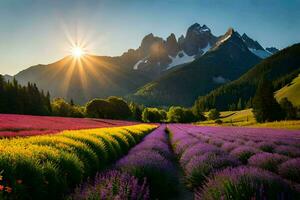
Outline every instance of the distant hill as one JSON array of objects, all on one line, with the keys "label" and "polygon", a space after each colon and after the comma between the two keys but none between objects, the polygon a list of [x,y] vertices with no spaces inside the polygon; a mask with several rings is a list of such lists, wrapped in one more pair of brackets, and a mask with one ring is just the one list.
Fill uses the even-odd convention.
[{"label": "distant hill", "polygon": [[131,97],[136,101],[149,105],[178,105],[191,106],[199,95],[205,95],[213,89],[239,77],[253,66],[258,63],[261,59],[250,51],[247,45],[243,40],[239,33],[230,28],[226,34],[219,38],[215,45],[205,54],[193,62],[182,67],[174,70],[162,76],[158,79],[149,83],[140,89]]},{"label": "distant hill", "polygon": [[202,109],[216,108],[220,110],[228,110],[233,104],[237,105],[240,100],[244,106],[248,102],[250,98],[254,96],[257,85],[259,80],[263,77],[265,77],[272,81],[275,87],[279,89],[294,78],[300,73],[300,43],[298,43],[280,51],[270,57],[265,59],[255,66],[242,76],[236,80],[226,84],[214,90],[207,95],[201,97],[197,100],[195,105]]},{"label": "distant hill", "polygon": [[282,88],[280,90],[276,91],[275,96],[278,101],[282,100],[281,99],[286,97],[287,98],[292,102],[294,106],[300,106],[300,73],[293,81]]},{"label": "distant hill", "polygon": [[26,85],[29,81],[37,84],[39,88],[50,92],[51,97],[63,97],[69,100],[73,98],[76,103],[84,103],[91,98],[100,97],[105,97],[113,95],[121,96],[133,91],[138,87],[146,83],[151,80],[146,74],[139,71],[135,71],[129,70],[125,67],[127,62],[120,59],[119,58],[99,56],[85,55],[84,59],[79,60],[69,56],[52,64],[44,65],[36,65],[18,73],[15,77],[22,85]]}]

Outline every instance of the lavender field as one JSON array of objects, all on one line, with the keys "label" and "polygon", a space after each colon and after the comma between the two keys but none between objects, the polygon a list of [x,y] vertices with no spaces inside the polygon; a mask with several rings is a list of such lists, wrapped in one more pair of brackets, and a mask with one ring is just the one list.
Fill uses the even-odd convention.
[{"label": "lavender field", "polygon": [[71,195],[71,199],[200,199],[207,199],[211,200],[228,199],[299,199],[300,169],[300,131],[292,131],[256,128],[214,127],[203,127],[181,124],[162,125],[148,135],[138,144],[131,149],[128,154],[116,162],[108,171],[98,174],[94,180],[83,184]]}]

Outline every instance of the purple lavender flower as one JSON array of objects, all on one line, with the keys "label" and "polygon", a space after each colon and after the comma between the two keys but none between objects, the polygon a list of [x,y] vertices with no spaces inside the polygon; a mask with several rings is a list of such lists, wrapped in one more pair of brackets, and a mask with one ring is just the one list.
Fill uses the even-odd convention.
[{"label": "purple lavender flower", "polygon": [[260,151],[252,147],[244,146],[243,146],[235,148],[233,151],[232,150],[230,154],[234,156],[240,160],[243,164],[246,164],[248,159],[253,155],[259,152]]},{"label": "purple lavender flower", "polygon": [[139,144],[130,151],[128,155],[119,160],[116,164],[116,168],[126,172],[135,176],[140,179],[144,178],[146,177],[149,184],[151,198],[156,199],[165,199],[176,195],[177,191],[177,180],[178,182],[177,172],[172,162],[173,158],[172,152],[170,151],[168,143],[167,136],[163,128],[158,128],[152,133],[148,136]]},{"label": "purple lavender flower", "polygon": [[278,169],[279,174],[283,177],[296,182],[299,183],[300,183],[300,158],[294,158],[296,159],[291,159],[281,164]]},{"label": "purple lavender flower", "polygon": [[85,184],[81,186],[76,189],[74,194],[71,195],[70,199],[79,200],[95,199],[96,200],[109,199],[113,200],[118,199],[147,200],[150,200],[149,193],[149,189],[146,182],[145,178],[143,182],[139,182],[138,179],[133,176],[123,172],[114,170],[96,175],[94,184]]},{"label": "purple lavender flower", "polygon": [[224,142],[224,140],[217,138],[212,138],[209,140],[209,144],[211,144],[215,145],[219,147],[221,147]]},{"label": "purple lavender flower", "polygon": [[189,160],[195,156],[202,155],[209,152],[210,153],[218,154],[222,154],[226,153],[219,148],[213,145],[203,143],[199,143],[197,144],[192,146],[187,149],[182,155],[180,159],[180,163],[182,166],[186,165],[189,161]]},{"label": "purple lavender flower", "polygon": [[291,157],[300,157],[300,148],[294,147],[295,146],[279,145],[281,146],[277,146],[274,151],[277,153],[285,155]]},{"label": "purple lavender flower", "polygon": [[212,172],[223,169],[227,167],[230,167],[239,165],[239,161],[231,156],[227,155],[217,155],[211,152],[209,152],[201,156],[196,156],[191,159],[186,166],[185,169],[186,178],[187,186],[191,188],[194,188],[199,186],[205,181],[207,176],[211,174]]},{"label": "purple lavender flower", "polygon": [[227,152],[231,152],[231,151],[239,146],[239,145],[233,142],[226,142],[220,147]]},{"label": "purple lavender flower", "polygon": [[257,142],[256,147],[265,152],[267,152],[272,153],[274,150],[276,146],[273,142],[261,142],[259,143],[258,144]]},{"label": "purple lavender flower", "polygon": [[288,157],[286,156],[274,153],[268,153],[264,152],[262,153],[258,153],[252,156],[248,159],[248,164],[254,166],[267,170],[274,172],[276,172],[279,164],[280,164],[288,160]]},{"label": "purple lavender flower", "polygon": [[218,200],[222,199],[226,200],[233,199],[255,199],[259,200],[268,199],[278,199],[282,200],[287,199],[297,199],[297,193],[288,183],[284,181],[278,176],[270,172],[266,171],[262,169],[250,167],[238,167],[236,168],[229,168],[217,173],[211,178],[208,181],[203,188],[200,188],[195,191],[195,199],[203,199]]}]

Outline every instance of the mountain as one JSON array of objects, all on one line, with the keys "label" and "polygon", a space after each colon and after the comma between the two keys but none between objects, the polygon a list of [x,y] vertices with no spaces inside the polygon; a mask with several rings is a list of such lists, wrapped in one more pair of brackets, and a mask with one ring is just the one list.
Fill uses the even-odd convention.
[{"label": "mountain", "polygon": [[268,51],[261,46],[257,41],[255,41],[249,37],[249,36],[244,33],[242,36],[242,38],[245,43],[250,51],[259,57],[264,59],[265,58],[266,58],[272,55],[274,53],[269,51]]},{"label": "mountain", "polygon": [[300,89],[300,74],[289,83],[277,91],[275,92],[275,96],[278,101],[286,97],[290,101],[291,101],[294,106],[300,106],[300,97],[299,93]]},{"label": "mountain", "polygon": [[267,47],[266,49],[267,51],[272,53],[273,54],[274,54],[280,51],[276,48],[274,47]]},{"label": "mountain", "polygon": [[133,91],[137,88],[151,80],[147,75],[147,74],[132,70],[128,70],[125,66],[131,62],[131,61],[124,58],[116,57],[107,57],[86,55],[81,59],[76,59],[70,56],[64,58],[54,63],[46,65],[37,65],[29,68],[18,73],[15,77],[22,85],[26,85],[28,81],[36,83],[39,88],[45,90],[49,91],[52,97],[63,97],[69,100],[73,98],[76,103],[84,103],[92,98],[99,97],[105,97],[113,95],[122,96]]},{"label": "mountain", "polygon": [[181,105],[190,106],[199,95],[204,95],[220,85],[235,79],[247,71],[252,66],[258,63],[261,59],[252,53],[248,48],[239,33],[230,28],[223,36],[219,38],[211,49],[202,56],[191,63],[187,64],[183,67],[174,70],[149,83],[137,91],[137,92],[130,97],[139,102],[150,105]]},{"label": "mountain", "polygon": [[133,50],[125,55],[129,56],[136,55],[140,59],[134,64],[133,68],[134,70],[145,71],[152,74],[154,76],[158,76],[162,74],[166,71],[176,66],[192,62],[198,57],[204,54],[216,43],[217,37],[212,34],[210,29],[205,25],[201,26],[200,24],[196,23],[191,26],[188,29],[185,37],[181,36],[177,41],[176,37],[173,33],[164,40],[162,38],[154,36],[152,33],[145,36],[142,41],[141,45],[137,50]]},{"label": "mountain", "polygon": [[[186,105],[191,105],[198,95],[204,95],[220,85],[236,78],[249,69],[250,66],[257,63],[260,59],[253,52],[248,50],[257,49],[263,52],[263,47],[257,42],[247,36],[242,37],[235,31],[233,35],[230,31],[223,36],[216,36],[212,34],[211,30],[208,26],[195,23],[188,28],[185,34],[178,38],[172,33],[165,39],[150,33],[143,38],[140,45],[137,49],[131,49],[119,56],[114,57],[86,55],[80,60],[68,56],[56,62],[50,64],[33,66],[20,72],[14,76],[21,84],[25,85],[29,82],[34,82],[41,89],[45,91],[50,91],[51,97],[62,97],[68,100],[73,99],[78,103],[84,103],[90,99],[95,97],[120,96],[125,96],[136,93],[133,97],[150,104],[170,105],[172,103]],[[180,93],[187,96],[185,98],[171,99],[171,95]],[[14,77],[7,77],[11,79]]]},{"label": "mountain", "polygon": [[196,102],[195,105],[201,110],[213,108],[216,108],[220,110],[227,110],[233,105],[237,105],[240,100],[244,106],[250,101],[252,96],[254,96],[258,82],[264,77],[268,79],[273,82],[275,89],[279,89],[285,85],[293,80],[300,72],[300,43],[299,43],[282,50],[271,56],[263,60],[252,68],[246,73],[239,78],[220,87],[212,91],[208,94],[199,98]]}]

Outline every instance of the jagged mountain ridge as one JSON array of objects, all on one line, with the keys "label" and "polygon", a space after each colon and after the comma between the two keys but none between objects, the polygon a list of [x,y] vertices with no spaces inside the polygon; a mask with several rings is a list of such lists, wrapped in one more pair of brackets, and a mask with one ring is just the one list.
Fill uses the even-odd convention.
[{"label": "jagged mountain ridge", "polygon": [[[50,92],[53,97],[63,97],[69,100],[72,99],[77,100],[77,103],[84,103],[91,98],[100,97],[105,97],[113,95],[119,96],[123,96],[134,93],[140,88],[149,83],[176,71],[180,68],[188,68],[191,63],[200,59],[214,49],[218,41],[224,37],[215,36],[207,26],[196,23],[187,29],[185,36],[181,36],[177,39],[174,33],[170,34],[166,39],[149,34],[144,37],[138,49],[130,49],[120,56],[113,57],[85,55],[85,62],[82,64],[72,61],[71,57],[67,57],[59,61],[46,65],[37,65],[22,71],[14,76],[22,84],[27,84],[27,82],[35,82],[39,88]],[[228,77],[217,76],[213,79],[218,85],[234,78],[229,75]],[[210,87],[204,91],[209,93]],[[241,68],[249,68],[248,63],[247,66]],[[73,70],[71,78],[69,74]],[[196,92],[193,96],[199,95]],[[244,45],[244,49],[249,48]],[[211,66],[202,66],[205,68]],[[240,73],[232,73],[236,75]]]},{"label": "jagged mountain ridge", "polygon": [[204,95],[213,89],[217,88],[219,86],[237,78],[250,69],[254,65],[258,63],[261,59],[250,51],[247,45],[243,40],[239,33],[230,28],[226,33],[217,40],[215,44],[207,53],[191,63],[162,76],[158,79],[146,85],[138,90],[131,98],[141,103],[153,105],[180,105],[191,106],[198,96]]}]

